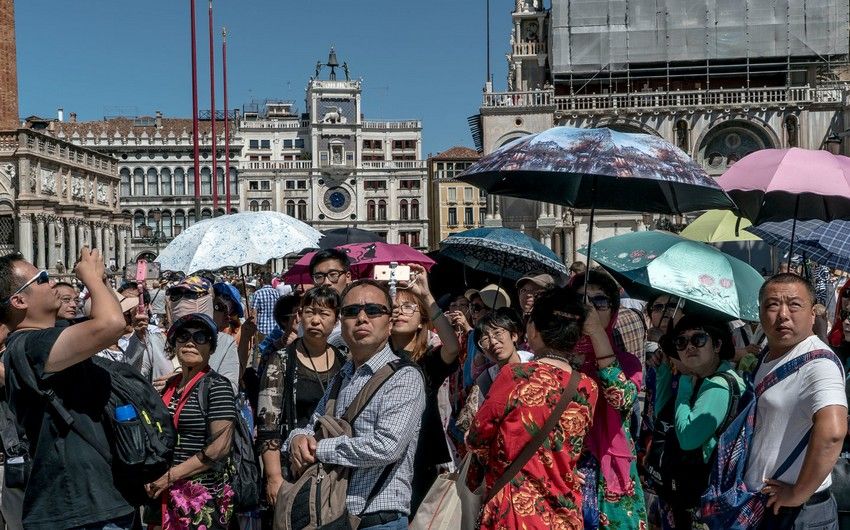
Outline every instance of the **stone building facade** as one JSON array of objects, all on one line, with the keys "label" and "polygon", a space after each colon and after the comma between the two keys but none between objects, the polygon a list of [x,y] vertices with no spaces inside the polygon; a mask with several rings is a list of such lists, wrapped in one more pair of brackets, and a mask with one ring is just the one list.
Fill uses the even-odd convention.
[{"label": "stone building facade", "polygon": [[[734,7],[744,12],[733,20],[702,10],[707,19],[682,17],[675,11],[656,13],[655,2],[637,0],[627,3],[603,0],[584,2],[578,10],[579,0],[553,0],[550,10],[539,0],[515,0],[509,49],[507,91],[496,91],[491,83],[486,84],[479,116],[473,120],[473,135],[485,155],[516,138],[555,126],[600,127],[658,135],[686,151],[711,175],[719,176],[736,161],[757,149],[797,147],[847,153],[848,124],[847,43],[848,2],[836,0],[820,0],[805,7],[796,4],[788,16],[771,22],[780,30],[768,31],[754,25],[766,23],[760,0]],[[574,251],[587,243],[588,212],[493,195],[488,202],[489,223],[523,229],[548,244],[568,262],[585,258]],[[657,217],[619,212],[597,212],[594,240],[655,225]],[[676,41],[688,32],[687,42],[715,42],[713,32],[740,32],[740,50],[717,50],[707,47],[681,48]],[[811,31],[805,49],[795,50],[794,31],[784,31],[799,21],[825,26],[820,36]],[[658,44],[648,47],[636,39],[654,37]],[[648,13],[646,5],[652,4],[652,16],[643,22],[637,15]],[[772,48],[780,51],[773,57],[759,50]],[[777,43],[756,41],[776,37]]]},{"label": "stone building facade", "polygon": [[485,192],[468,184],[459,183],[453,179],[480,158],[480,154],[475,150],[467,147],[455,146],[428,159],[430,213],[429,214],[429,237],[431,250],[439,249],[439,243],[453,233],[484,226],[485,218],[488,214],[486,208],[487,200]]},{"label": "stone building facade", "polygon": [[[327,64],[319,64],[306,89],[306,111],[299,114],[291,101],[266,101],[245,109],[239,127],[242,146],[240,177],[240,205],[243,210],[277,210],[296,217],[321,230],[352,226],[381,233],[390,243],[404,243],[421,248],[428,248],[428,194],[426,162],[422,159],[421,122],[417,120],[387,121],[365,120],[362,111],[362,81],[350,78],[347,64],[339,65],[333,50]],[[345,70],[345,79],[337,79],[337,69]],[[320,79],[323,67],[328,74],[326,79]]]},{"label": "stone building facade", "polygon": [[39,268],[61,274],[73,268],[82,246],[96,247],[102,251],[107,264],[119,269],[125,264],[129,239],[129,219],[122,215],[119,203],[118,163],[115,158],[51,136],[47,128],[50,122],[33,117],[22,123],[18,115],[18,98],[14,12],[14,0],[0,0],[0,254],[18,250]]}]

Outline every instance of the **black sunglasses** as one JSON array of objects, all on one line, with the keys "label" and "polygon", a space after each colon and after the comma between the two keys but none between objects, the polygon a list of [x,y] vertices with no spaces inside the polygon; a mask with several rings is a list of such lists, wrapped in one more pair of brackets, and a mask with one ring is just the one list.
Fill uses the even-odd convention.
[{"label": "black sunglasses", "polygon": [[481,304],[474,303],[469,306],[472,311],[477,313],[478,312],[486,308],[487,307]]},{"label": "black sunglasses", "polygon": [[689,343],[695,347],[698,348],[705,346],[709,338],[709,334],[703,332],[699,333],[695,333],[689,338],[685,336],[679,336],[675,338],[674,345],[678,351],[683,351],[687,348]]},{"label": "black sunglasses", "polygon": [[676,302],[669,302],[665,304],[659,303],[653,304],[651,307],[651,312],[659,312],[665,310],[674,310],[680,305]]},{"label": "black sunglasses", "polygon": [[382,315],[390,315],[391,313],[390,309],[385,305],[374,303],[369,303],[365,304],[354,304],[341,307],[341,315],[345,318],[356,318],[362,310],[368,318],[376,318]]},{"label": "black sunglasses", "polygon": [[32,284],[42,285],[49,282],[50,278],[49,274],[47,270],[41,270],[38,274],[25,283],[18,289],[8,297],[3,300],[3,303],[8,303],[11,299],[13,297],[21,293]]},{"label": "black sunglasses", "polygon": [[190,338],[195,345],[203,345],[210,342],[211,338],[208,332],[201,330],[192,332],[185,330],[179,330],[175,335],[176,342],[185,343],[189,342]]},{"label": "black sunglasses", "polygon": [[[586,300],[593,305],[596,310],[600,311],[609,309],[611,305],[610,300],[607,296],[603,295],[597,295],[595,296],[588,296]],[[584,304],[584,294],[578,295],[578,300],[580,304]]]},{"label": "black sunglasses", "polygon": [[197,299],[207,295],[207,292],[199,292],[191,291],[183,289],[173,290],[168,293],[169,300],[172,302],[176,302],[182,299]]}]

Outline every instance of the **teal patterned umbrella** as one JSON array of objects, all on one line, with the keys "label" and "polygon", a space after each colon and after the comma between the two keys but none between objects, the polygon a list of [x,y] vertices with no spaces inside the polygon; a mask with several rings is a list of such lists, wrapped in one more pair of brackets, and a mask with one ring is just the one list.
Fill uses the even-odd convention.
[{"label": "teal patterned umbrella", "polygon": [[[591,258],[621,279],[673,295],[732,317],[753,321],[758,320],[758,292],[764,280],[760,273],[746,263],[722,252],[714,247],[704,243],[693,241],[671,233],[662,231],[640,231],[613,237],[594,243]],[[586,248],[578,251],[586,254]]]}]

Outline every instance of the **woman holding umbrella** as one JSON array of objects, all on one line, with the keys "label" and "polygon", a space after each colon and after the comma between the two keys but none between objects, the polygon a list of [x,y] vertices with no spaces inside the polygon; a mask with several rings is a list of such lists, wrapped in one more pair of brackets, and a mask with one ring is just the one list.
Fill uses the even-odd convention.
[{"label": "woman holding umbrella", "polygon": [[584,336],[575,349],[577,356],[575,361],[581,364],[580,370],[595,381],[600,391],[600,398],[594,413],[592,428],[588,436],[580,467],[586,478],[584,488],[584,520],[586,529],[605,529],[646,528],[647,518],[643,492],[637,470],[635,446],[629,427],[630,415],[642,383],[642,368],[638,359],[633,355],[614,349],[612,335],[620,302],[620,289],[612,277],[598,270],[590,270],[586,276],[575,276],[572,285],[582,299],[586,296],[588,316],[584,329]]}]

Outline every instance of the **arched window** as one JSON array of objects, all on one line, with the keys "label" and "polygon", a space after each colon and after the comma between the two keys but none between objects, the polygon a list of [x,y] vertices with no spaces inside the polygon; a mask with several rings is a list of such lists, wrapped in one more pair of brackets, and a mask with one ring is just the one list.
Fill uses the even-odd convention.
[{"label": "arched window", "polygon": [[120,186],[120,194],[122,198],[131,196],[132,192],[131,179],[130,171],[126,168],[122,168],[120,172],[121,185]]},{"label": "arched window", "polygon": [[187,226],[191,226],[195,224],[196,222],[196,214],[194,209],[191,209],[187,215]]},{"label": "arched window", "polygon": [[221,196],[225,196],[225,178],[224,169],[221,167],[217,167],[216,176],[217,174],[217,180],[216,185],[218,194]]},{"label": "arched window", "polygon": [[409,213],[408,202],[405,198],[400,201],[400,220],[408,220],[409,216]]},{"label": "arched window", "polygon": [[293,217],[297,216],[296,215],[296,205],[294,200],[287,200],[285,205],[286,211],[286,215]]},{"label": "arched window", "polygon": [[264,199],[261,203],[260,207],[261,211],[270,211],[270,201]]},{"label": "arched window", "polygon": [[254,212],[259,211],[259,205],[258,201],[254,200],[252,200],[249,205],[249,207],[250,211]]},{"label": "arched window", "polygon": [[307,204],[305,200],[299,200],[297,204],[297,218],[301,220],[307,220]]},{"label": "arched window", "polygon": [[140,168],[135,168],[133,175],[133,179],[134,183],[133,194],[136,196],[144,196],[145,192],[144,175],[144,171]]},{"label": "arched window", "polygon": [[232,197],[238,195],[238,178],[237,169],[230,167],[230,189]]},{"label": "arched window", "polygon": [[150,167],[147,172],[147,196],[159,196],[158,183],[158,175],[156,169]]},{"label": "arched window", "polygon": [[225,209],[221,208],[218,208],[216,216],[222,216],[226,215],[226,213]]},{"label": "arched window", "polygon": [[377,217],[379,221],[387,221],[387,205],[386,201],[382,199],[378,203],[378,213]]},{"label": "arched window", "polygon": [[419,209],[419,201],[416,199],[412,199],[410,206],[410,220],[417,220],[420,218]]},{"label": "arched window", "polygon": [[202,210],[201,215],[201,219],[204,220],[209,219],[212,217],[212,213],[210,209],[206,208]]},{"label": "arched window", "polygon": [[230,213],[233,214],[239,213],[238,209],[234,207],[232,207]]},{"label": "arched window", "polygon": [[376,204],[374,200],[368,200],[367,203],[367,220],[372,221],[376,220]]},{"label": "arched window", "polygon": [[174,236],[178,236],[181,231],[187,227],[186,220],[185,212],[182,210],[176,210],[174,214],[174,220],[173,222],[174,226],[173,230]]},{"label": "arched window", "polygon": [[206,167],[201,169],[201,194],[205,196],[209,196],[212,192],[211,177],[211,172],[210,168]]},{"label": "arched window", "polygon": [[160,173],[161,185],[161,194],[164,196],[173,196],[172,183],[172,176],[170,168],[163,168]]},{"label": "arched window", "polygon": [[176,168],[174,174],[174,195],[180,196],[185,195],[186,191],[186,176],[185,171],[181,168]]},{"label": "arched window", "polygon": [[195,177],[194,168],[189,168],[187,172],[187,185],[188,195],[194,196],[195,192]]},{"label": "arched window", "polygon": [[133,218],[133,233],[134,237],[142,237],[143,228],[142,230],[141,227],[146,224],[146,220],[144,212],[140,211],[135,211]]},{"label": "arched window", "polygon": [[173,220],[171,212],[167,210],[162,212],[161,223],[161,230],[165,237],[173,237]]}]

